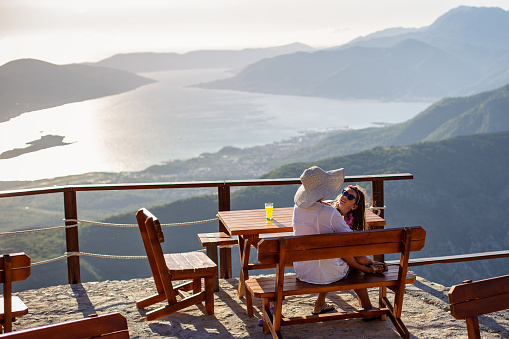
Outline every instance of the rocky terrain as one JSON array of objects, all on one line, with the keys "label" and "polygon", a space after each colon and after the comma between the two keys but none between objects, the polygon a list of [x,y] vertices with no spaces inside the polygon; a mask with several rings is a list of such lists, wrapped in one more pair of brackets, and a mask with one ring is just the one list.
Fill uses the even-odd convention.
[{"label": "rocky terrain", "polygon": [[[122,281],[91,282],[72,285],[63,285],[24,291],[17,294],[27,303],[29,314],[17,319],[12,328],[18,330],[83,318],[91,314],[104,314],[118,311],[127,318],[131,338],[270,338],[257,323],[260,316],[261,300],[254,299],[255,317],[249,318],[245,311],[245,299],[239,299],[236,295],[238,279],[220,280],[220,290],[215,293],[215,315],[204,315],[204,305],[193,306],[158,320],[147,322],[144,317],[146,311],[136,309],[135,301],[154,293],[156,288],[151,278]],[[407,287],[402,318],[411,334],[411,338],[467,338],[466,322],[454,319],[450,314],[446,296],[450,288],[419,278],[416,283]],[[287,338],[327,338],[331,337],[354,338],[400,338],[390,320],[365,322],[359,319],[348,320],[283,327],[282,334]],[[482,338],[509,338],[509,310],[479,317]],[[283,312],[284,316],[295,316],[301,314],[310,314],[315,296],[303,295],[285,300]],[[357,300],[352,291],[341,293],[330,293],[329,300],[339,309],[348,310],[357,309]],[[369,292],[373,303],[376,302],[377,293],[373,290]],[[393,300],[390,292],[388,297]]]}]

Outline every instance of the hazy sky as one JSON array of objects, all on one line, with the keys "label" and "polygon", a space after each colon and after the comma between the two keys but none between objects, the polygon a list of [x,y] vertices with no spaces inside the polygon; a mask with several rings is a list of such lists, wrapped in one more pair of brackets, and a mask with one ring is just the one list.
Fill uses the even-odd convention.
[{"label": "hazy sky", "polygon": [[11,60],[22,58],[35,58],[58,64],[101,60],[117,53],[140,52],[184,52],[200,49],[236,49],[275,46],[299,42],[315,47],[327,47],[340,45],[356,37],[391,27],[421,27],[431,25],[439,16],[460,5],[509,8],[509,1],[505,0],[277,0],[21,0],[0,0],[0,65]]}]

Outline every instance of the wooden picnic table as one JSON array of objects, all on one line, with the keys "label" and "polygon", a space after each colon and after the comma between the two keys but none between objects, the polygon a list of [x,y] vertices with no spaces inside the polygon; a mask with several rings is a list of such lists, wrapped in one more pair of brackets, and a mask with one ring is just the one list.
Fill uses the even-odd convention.
[{"label": "wooden picnic table", "polygon": [[[239,282],[238,296],[243,297],[245,293],[245,280],[249,279],[248,270],[253,269],[269,268],[262,264],[249,264],[250,246],[256,246],[260,237],[274,236],[274,237],[291,235],[293,232],[292,220],[293,216],[293,207],[284,207],[282,208],[274,208],[273,213],[273,220],[266,220],[265,209],[222,211],[218,212],[218,217],[225,227],[230,235],[237,235],[238,237],[240,260],[241,268]],[[386,223],[384,219],[374,213],[370,210],[366,210],[366,220],[370,229],[383,228]]]}]

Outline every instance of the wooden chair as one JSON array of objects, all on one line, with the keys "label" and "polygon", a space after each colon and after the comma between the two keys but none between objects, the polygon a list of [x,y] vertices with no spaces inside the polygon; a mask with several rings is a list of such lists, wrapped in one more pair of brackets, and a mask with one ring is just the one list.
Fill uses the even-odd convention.
[{"label": "wooden chair", "polygon": [[[214,314],[213,278],[217,276],[217,266],[205,253],[197,252],[163,254],[161,244],[165,240],[159,220],[147,210],[143,208],[137,212],[136,216],[150,266],[157,290],[157,294],[138,301],[136,306],[140,309],[167,300],[167,305],[151,311],[146,314],[147,320],[153,320],[170,314],[192,305],[205,301],[205,314]],[[192,280],[174,287],[172,282],[176,280]],[[205,288],[202,292],[201,283],[203,277]],[[181,296],[181,300],[177,301],[177,295]],[[192,290],[192,295],[185,292]]]},{"label": "wooden chair", "polygon": [[509,275],[502,276],[473,282],[471,281],[466,281],[462,284],[452,286],[448,294],[451,314],[457,319],[466,319],[468,335],[468,339],[476,338],[480,338],[480,331],[479,327],[478,316],[485,314],[509,309]]},{"label": "wooden chair", "polygon": [[25,280],[30,276],[31,270],[31,264],[29,256],[24,253],[15,253],[13,254],[5,254],[0,257],[0,281],[3,285],[3,296],[0,300],[0,334],[2,331],[2,325],[4,328],[4,332],[12,332],[12,322],[18,317],[28,313],[28,308],[18,296],[12,296],[12,282]]},{"label": "wooden chair", "polygon": [[87,318],[28,329],[12,332],[1,336],[2,338],[23,339],[32,339],[36,338],[53,339],[83,339],[87,338],[116,339],[126,339],[130,338],[126,318],[119,313],[113,313],[104,315],[91,315]]}]

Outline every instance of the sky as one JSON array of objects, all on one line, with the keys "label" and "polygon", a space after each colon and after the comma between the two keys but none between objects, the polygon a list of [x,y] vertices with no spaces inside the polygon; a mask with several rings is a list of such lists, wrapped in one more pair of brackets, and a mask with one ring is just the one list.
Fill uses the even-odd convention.
[{"label": "sky", "polygon": [[170,52],[183,53],[194,50],[207,49],[236,49],[278,46],[298,42],[318,48],[337,46],[359,37],[387,28],[399,27],[416,28],[430,25],[439,17],[451,9],[462,5],[481,7],[498,7],[509,11],[509,1],[505,0],[350,0],[0,0],[0,65],[12,60],[23,58],[34,58],[57,64],[62,64],[99,61],[119,53],[144,52]]}]

